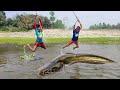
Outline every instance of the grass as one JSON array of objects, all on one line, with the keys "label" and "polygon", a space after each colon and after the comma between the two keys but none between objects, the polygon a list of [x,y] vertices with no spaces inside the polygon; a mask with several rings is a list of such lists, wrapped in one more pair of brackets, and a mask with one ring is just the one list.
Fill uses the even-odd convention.
[{"label": "grass", "polygon": [[19,45],[24,44],[28,44],[26,43],[32,44],[35,40],[35,38],[0,38],[0,44],[21,44]]},{"label": "grass", "polygon": [[[84,43],[91,43],[106,44],[120,44],[120,37],[102,37],[94,38],[90,38],[86,37],[88,38],[79,38],[79,42]],[[0,44],[19,44],[20,45],[29,43],[30,44],[34,44],[34,43],[36,39],[37,38],[0,38]],[[66,43],[70,40],[72,39],[70,38],[46,38],[46,43],[57,43],[55,44],[59,43],[57,44],[62,43]]]}]

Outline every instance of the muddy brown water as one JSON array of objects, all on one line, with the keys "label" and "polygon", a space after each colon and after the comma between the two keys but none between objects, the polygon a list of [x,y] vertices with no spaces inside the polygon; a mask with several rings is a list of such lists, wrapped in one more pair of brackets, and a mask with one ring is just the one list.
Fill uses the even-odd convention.
[{"label": "muddy brown water", "polygon": [[[62,52],[65,53],[80,53],[93,54],[105,57],[115,61],[115,63],[102,64],[98,65],[94,64],[78,63],[74,64],[70,66],[65,66],[65,70],[64,67],[61,71],[54,74],[43,77],[42,78],[43,79],[119,79],[120,77],[120,45],[114,44],[94,44],[80,43],[80,48],[77,49],[73,51],[72,47],[73,49],[74,44],[69,47],[65,48]],[[1,59],[6,59],[7,61],[7,63],[0,64],[0,79],[41,79],[41,77],[38,75],[38,68],[42,67],[43,66],[47,63],[51,61],[56,57],[60,55],[61,55],[61,49],[65,44],[47,44],[47,49],[45,50],[39,47],[35,53],[37,57],[41,57],[41,59],[39,60],[32,60],[20,59],[19,57],[22,55],[24,55],[23,50],[23,46],[21,45],[0,45],[0,55]],[[31,52],[27,47],[26,50],[27,54],[31,54]]]}]

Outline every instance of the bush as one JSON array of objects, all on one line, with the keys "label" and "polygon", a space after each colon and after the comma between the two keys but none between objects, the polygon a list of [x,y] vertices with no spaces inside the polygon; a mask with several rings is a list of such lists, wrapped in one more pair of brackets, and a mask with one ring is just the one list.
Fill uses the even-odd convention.
[{"label": "bush", "polygon": [[4,31],[8,32],[6,31],[13,32],[23,32],[24,31],[25,32],[29,30],[23,28],[17,27],[2,27],[1,26],[0,31]]},{"label": "bush", "polygon": [[8,31],[10,30],[6,27],[0,27],[0,31]]},{"label": "bush", "polygon": [[17,27],[9,27],[9,31],[12,32],[17,32],[28,31],[28,30],[23,28]]}]

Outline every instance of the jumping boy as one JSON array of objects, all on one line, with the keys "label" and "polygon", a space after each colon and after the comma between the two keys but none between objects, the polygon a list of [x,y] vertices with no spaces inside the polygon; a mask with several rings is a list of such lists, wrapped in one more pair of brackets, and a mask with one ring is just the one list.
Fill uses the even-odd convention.
[{"label": "jumping boy", "polygon": [[43,42],[43,35],[44,37],[42,30],[42,24],[41,19],[38,15],[37,18],[39,20],[39,24],[41,25],[36,25],[36,19],[34,22],[34,27],[36,35],[36,42],[34,43],[34,47],[32,48],[28,43],[27,45],[30,49],[32,52],[36,52],[35,51],[38,46],[43,48],[46,49],[46,47],[44,43]]},{"label": "jumping boy", "polygon": [[[73,47],[73,51],[75,48],[79,48],[78,41],[79,33],[82,27],[82,25],[79,20],[77,20],[74,25],[73,28],[73,36],[71,40],[69,41],[67,45],[63,47],[63,50],[66,46],[67,47],[73,43],[76,44],[76,47]],[[80,25],[81,26],[77,26],[76,30],[75,28],[77,21]]]}]

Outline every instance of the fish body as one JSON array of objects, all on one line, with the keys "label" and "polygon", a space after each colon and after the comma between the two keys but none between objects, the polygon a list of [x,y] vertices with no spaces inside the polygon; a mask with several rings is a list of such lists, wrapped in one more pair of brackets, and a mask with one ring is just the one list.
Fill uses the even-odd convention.
[{"label": "fish body", "polygon": [[61,55],[59,56],[54,59],[50,62],[48,63],[44,66],[40,68],[39,69],[39,75],[44,76],[50,74],[52,74],[59,71],[63,68],[63,66],[67,64],[68,65],[70,65],[76,63],[81,63],[96,64],[102,64],[114,62],[114,61],[111,60],[107,58],[101,56],[90,54],[77,54],[71,53],[67,53],[63,55]]}]

